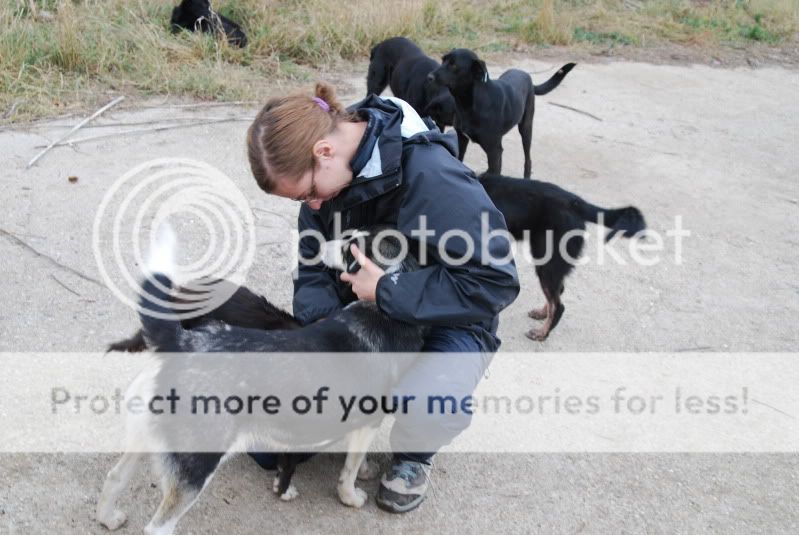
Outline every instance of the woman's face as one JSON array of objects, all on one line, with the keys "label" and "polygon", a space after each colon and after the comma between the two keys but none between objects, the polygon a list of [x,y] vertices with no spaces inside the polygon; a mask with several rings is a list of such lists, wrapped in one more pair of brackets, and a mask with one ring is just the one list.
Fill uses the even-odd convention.
[{"label": "woman's face", "polygon": [[313,149],[315,165],[299,177],[285,177],[285,179],[278,179],[277,184],[272,193],[298,201],[307,203],[313,210],[318,210],[322,203],[336,197],[340,191],[347,187],[352,181],[352,170],[349,164],[351,156],[347,156],[348,151],[341,150],[336,146],[339,141],[335,136],[328,139],[323,139],[315,143]]}]

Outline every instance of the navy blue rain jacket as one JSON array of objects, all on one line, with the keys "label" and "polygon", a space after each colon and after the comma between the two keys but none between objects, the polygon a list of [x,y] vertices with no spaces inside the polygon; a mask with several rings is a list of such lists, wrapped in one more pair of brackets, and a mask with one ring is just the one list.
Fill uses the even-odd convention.
[{"label": "navy blue rain jacket", "polygon": [[[470,169],[457,160],[457,143],[454,134],[442,134],[431,122],[422,120],[412,108],[400,99],[371,96],[349,108],[367,121],[367,128],[351,165],[354,177],[352,183],[316,211],[304,203],[299,213],[298,231],[316,230],[327,239],[335,239],[335,214],[340,214],[340,228],[345,231],[376,224],[392,225],[413,241],[412,230],[421,228],[420,215],[426,216],[426,228],[436,234],[427,239],[427,266],[417,271],[383,276],[378,283],[376,297],[379,308],[393,319],[432,326],[457,326],[472,331],[486,353],[497,351],[500,342],[496,335],[499,312],[513,302],[521,289],[507,239],[497,237],[488,241],[487,248],[495,262],[483,262],[483,242],[481,238],[481,213],[487,220],[486,232],[506,228],[504,217],[494,205]],[[340,281],[339,274],[320,263],[311,266],[300,263],[294,285],[293,312],[301,324],[308,324],[341,308],[354,299],[349,284]],[[439,255],[438,245],[449,230],[465,231],[476,246],[465,265],[453,266]],[[301,258],[314,258],[318,252],[319,241],[308,235],[300,240],[299,251]],[[469,252],[463,239],[452,237],[446,240],[446,250],[451,258],[460,258]]]}]

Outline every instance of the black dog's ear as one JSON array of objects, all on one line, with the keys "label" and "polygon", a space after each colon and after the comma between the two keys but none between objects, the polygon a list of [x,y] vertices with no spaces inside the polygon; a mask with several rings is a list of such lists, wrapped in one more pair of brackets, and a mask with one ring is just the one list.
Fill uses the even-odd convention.
[{"label": "black dog's ear", "polygon": [[475,80],[478,80],[484,82],[488,81],[488,73],[486,65],[484,61],[477,59],[475,59],[472,64],[472,72]]},{"label": "black dog's ear", "polygon": [[438,103],[436,101],[432,101],[427,104],[424,108],[421,115],[424,117],[425,116],[430,116],[437,111],[438,107]]}]

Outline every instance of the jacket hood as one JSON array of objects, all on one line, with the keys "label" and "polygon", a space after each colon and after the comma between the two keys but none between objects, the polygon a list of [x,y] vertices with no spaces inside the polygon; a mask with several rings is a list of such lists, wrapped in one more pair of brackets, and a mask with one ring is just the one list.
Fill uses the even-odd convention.
[{"label": "jacket hood", "polygon": [[343,210],[387,192],[402,185],[401,166],[403,143],[437,143],[443,145],[453,155],[457,156],[457,141],[454,133],[442,134],[429,119],[422,119],[419,115],[407,102],[395,97],[382,97],[371,95],[365,99],[348,107],[348,111],[356,113],[367,121],[367,126],[355,155],[350,163],[354,175],[352,183],[335,198],[330,201],[330,209],[337,211]]}]

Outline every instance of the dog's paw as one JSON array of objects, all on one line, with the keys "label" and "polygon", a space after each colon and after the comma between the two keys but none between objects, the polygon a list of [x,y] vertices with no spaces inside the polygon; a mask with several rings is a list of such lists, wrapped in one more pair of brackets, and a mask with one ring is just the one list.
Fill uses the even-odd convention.
[{"label": "dog's paw", "polygon": [[294,485],[290,485],[286,491],[280,496],[281,501],[290,501],[298,497],[299,493],[297,489]]},{"label": "dog's paw", "polygon": [[378,464],[369,462],[365,457],[359,468],[357,476],[357,479],[362,480],[369,480],[376,479],[380,474],[380,468]]},{"label": "dog's paw", "polygon": [[126,522],[127,518],[125,513],[120,510],[114,510],[109,517],[105,518],[98,516],[97,521],[111,531],[116,530],[122,526]]},{"label": "dog's paw", "polygon": [[351,487],[347,489],[340,486],[338,490],[339,497],[342,503],[348,506],[356,508],[360,508],[365,504],[368,497],[366,492],[356,487]]},{"label": "dog's paw", "polygon": [[542,320],[546,319],[547,315],[547,307],[545,306],[539,309],[533,309],[528,312],[528,317],[537,320]]},{"label": "dog's paw", "polygon": [[280,478],[279,473],[273,480],[272,489],[274,493],[278,493],[279,491],[279,484]]},{"label": "dog's paw", "polygon": [[542,330],[532,329],[524,335],[532,340],[541,342],[547,339],[549,332]]}]

